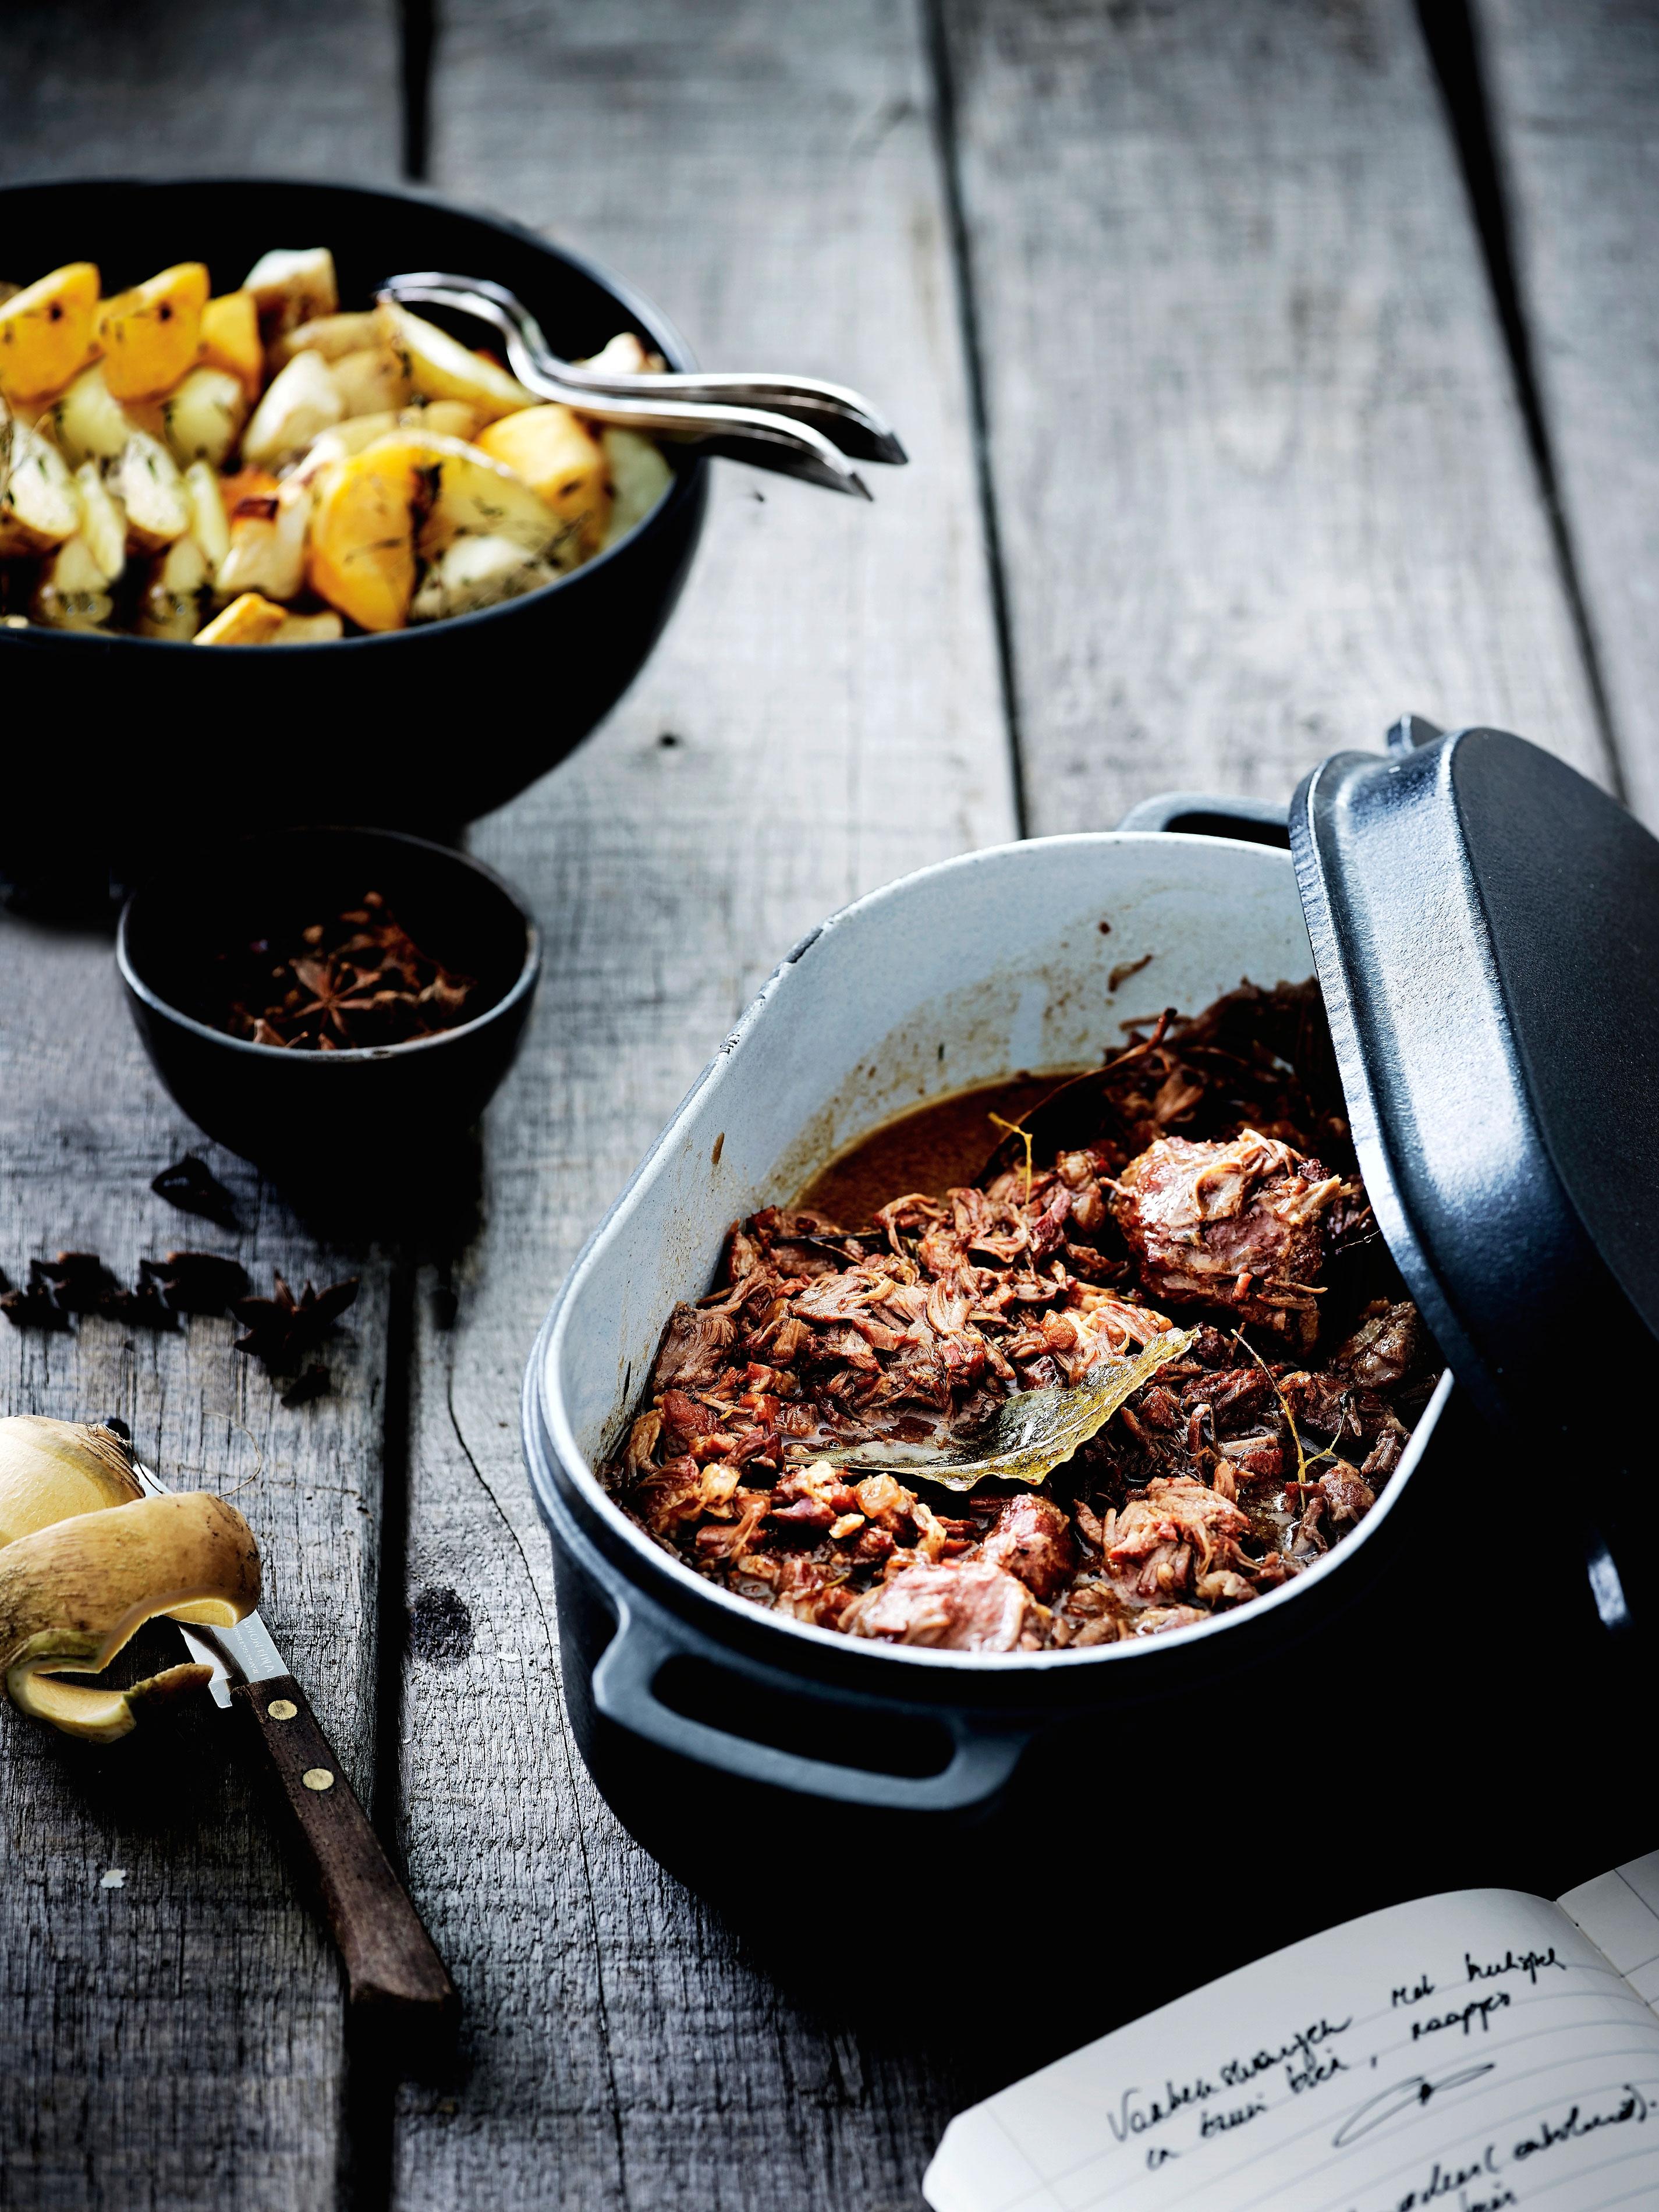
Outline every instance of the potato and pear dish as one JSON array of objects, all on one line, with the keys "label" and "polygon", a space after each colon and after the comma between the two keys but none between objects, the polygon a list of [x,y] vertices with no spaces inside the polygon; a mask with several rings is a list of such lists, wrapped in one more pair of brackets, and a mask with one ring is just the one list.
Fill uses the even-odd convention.
[{"label": "potato and pear dish", "polygon": [[[402,629],[489,607],[548,585],[627,534],[658,502],[672,477],[651,441],[538,400],[497,362],[392,303],[342,312],[331,252],[319,247],[265,252],[238,289],[216,295],[204,263],[183,263],[107,298],[95,264],[73,262],[22,286],[0,283],[0,619],[9,627],[33,625],[207,644],[304,643]],[[662,366],[631,333],[622,333],[598,356],[607,366],[638,372]]]}]

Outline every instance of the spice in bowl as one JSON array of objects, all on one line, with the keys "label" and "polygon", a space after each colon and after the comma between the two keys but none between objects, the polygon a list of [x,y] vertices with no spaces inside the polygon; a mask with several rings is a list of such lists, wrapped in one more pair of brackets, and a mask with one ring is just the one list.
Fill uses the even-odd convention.
[{"label": "spice in bowl", "polygon": [[391,912],[382,894],[370,890],[358,904],[288,936],[259,937],[236,951],[221,956],[219,1007],[209,1018],[227,1034],[256,1043],[288,1049],[330,1052],[380,1048],[429,1037],[458,1026],[479,1011],[479,985],[473,977],[452,972],[417,945]]}]

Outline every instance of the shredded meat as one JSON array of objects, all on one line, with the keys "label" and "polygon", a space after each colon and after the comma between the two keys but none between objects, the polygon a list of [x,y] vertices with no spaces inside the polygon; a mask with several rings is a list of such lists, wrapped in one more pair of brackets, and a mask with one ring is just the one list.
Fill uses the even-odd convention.
[{"label": "shredded meat", "polygon": [[1035,1609],[1026,1584],[988,1561],[952,1565],[910,1565],[854,1601],[842,1619],[849,1634],[894,1643],[979,1651],[1006,1651],[1025,1642],[1028,1622]]},{"label": "shredded meat", "polygon": [[[1243,1603],[1297,1576],[1358,1526],[1398,1464],[1438,1372],[1435,1350],[1378,1240],[1353,1158],[1317,995],[1311,985],[1261,992],[1247,984],[1189,1022],[1164,1018],[1097,1071],[1056,1087],[994,1152],[978,1183],[896,1196],[850,1230],[808,1208],[769,1208],[732,1225],[714,1289],[671,1315],[649,1388],[605,1478],[626,1512],[695,1571],[793,1619],[863,1638],[967,1650],[1073,1649],[1170,1632]],[[860,1443],[930,1447],[971,1436],[1012,1393],[1072,1387],[1181,1324],[1193,1338],[1041,1487],[986,1481],[964,1497],[929,1480],[924,1463],[895,1475],[837,1462]]]},{"label": "shredded meat", "polygon": [[1229,1142],[1200,1142],[1179,1137],[1160,1139],[1127,1165],[1112,1196],[1112,1214],[1137,1261],[1140,1287],[1160,1304],[1230,1308],[1243,1319],[1271,1326],[1299,1348],[1310,1347],[1318,1333],[1317,1280],[1325,1257],[1320,1217],[1341,1189],[1341,1178],[1326,1176],[1319,1162],[1297,1158],[1288,1145],[1249,1128]]}]

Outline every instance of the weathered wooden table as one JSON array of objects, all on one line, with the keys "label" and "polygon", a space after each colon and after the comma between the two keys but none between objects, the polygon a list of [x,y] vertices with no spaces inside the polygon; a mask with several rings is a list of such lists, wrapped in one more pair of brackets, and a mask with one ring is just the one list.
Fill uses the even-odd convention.
[{"label": "weathered wooden table", "polygon": [[[1630,0],[1481,0],[1416,15],[1407,0],[313,0],[15,5],[0,39],[0,171],[6,178],[199,170],[391,179],[410,172],[608,258],[670,311],[710,364],[799,366],[856,382],[892,412],[914,457],[870,509],[727,468],[692,585],[635,692],[574,760],[474,832],[474,847],[529,893],[548,936],[549,965],[527,1049],[482,1133],[477,1216],[465,1237],[420,1222],[395,1246],[342,1247],[222,1153],[245,1233],[185,1224],[148,1184],[193,1138],[149,1073],[119,1004],[107,938],[0,919],[0,1266],[66,1246],[98,1249],[122,1273],[180,1240],[235,1251],[256,1277],[364,1277],[330,1397],[290,1411],[211,1320],[176,1336],[0,1334],[7,1409],[121,1412],[164,1470],[237,1492],[265,1547],[270,1620],[390,1839],[465,1999],[462,2061],[444,2080],[393,2089],[346,2057],[336,1962],[215,1717],[99,1754],[0,1713],[0,2072],[6,2205],[85,2207],[907,2207],[947,2114],[1030,2061],[1021,2023],[993,2017],[899,2039],[842,1969],[809,2009],[623,1835],[587,1782],[562,1714],[549,1558],[519,1459],[517,1390],[532,1336],[580,1240],[774,958],[823,913],[887,878],[980,842],[1111,823],[1138,797],[1176,785],[1280,796],[1324,750],[1374,744],[1401,708],[1529,732],[1659,815],[1659,16]],[[69,240],[0,241],[0,273],[76,253]],[[850,1954],[876,1963],[907,1923],[876,1916]]]}]

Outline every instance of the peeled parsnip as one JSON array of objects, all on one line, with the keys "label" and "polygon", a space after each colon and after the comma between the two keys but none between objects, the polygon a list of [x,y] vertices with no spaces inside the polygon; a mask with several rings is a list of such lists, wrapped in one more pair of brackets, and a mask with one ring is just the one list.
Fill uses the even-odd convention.
[{"label": "peeled parsnip", "polygon": [[175,1666],[124,1690],[60,1680],[61,1674],[100,1674],[144,1622],[159,1615],[208,1626],[234,1626],[258,1604],[261,1571],[256,1542],[241,1514],[210,1492],[144,1495],[123,1437],[105,1425],[19,1416],[0,1420],[0,1672],[11,1700],[21,1711],[88,1741],[110,1741],[131,1731],[143,1704],[203,1686],[210,1670],[196,1663]]}]

